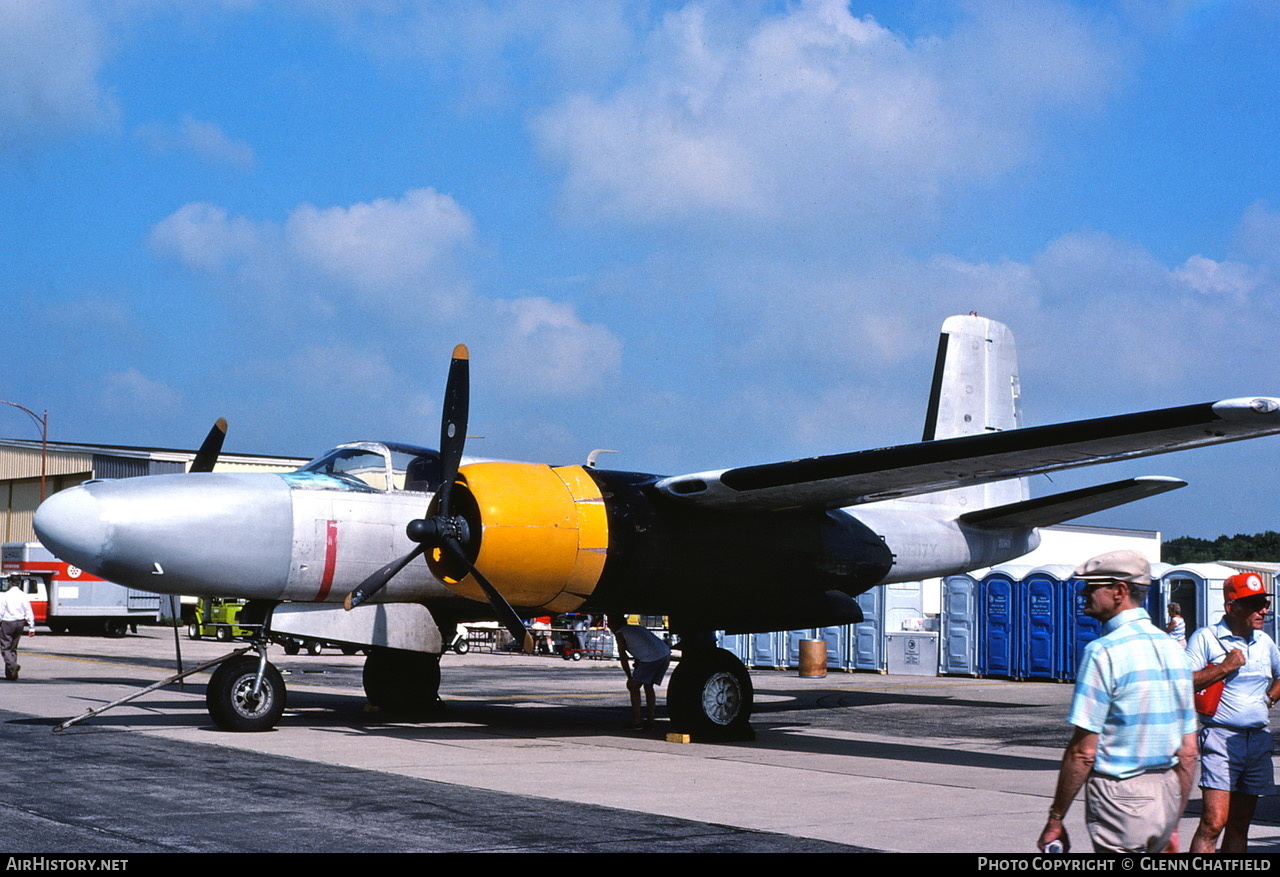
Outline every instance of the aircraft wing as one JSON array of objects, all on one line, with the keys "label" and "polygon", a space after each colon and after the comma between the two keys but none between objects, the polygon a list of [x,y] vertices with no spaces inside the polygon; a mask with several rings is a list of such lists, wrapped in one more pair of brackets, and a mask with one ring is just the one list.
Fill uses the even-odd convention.
[{"label": "aircraft wing", "polygon": [[1109,417],[951,438],[913,444],[664,478],[655,486],[670,498],[704,507],[751,511],[821,508],[832,509],[1108,462],[1123,460],[1280,433],[1280,398],[1249,397]]}]

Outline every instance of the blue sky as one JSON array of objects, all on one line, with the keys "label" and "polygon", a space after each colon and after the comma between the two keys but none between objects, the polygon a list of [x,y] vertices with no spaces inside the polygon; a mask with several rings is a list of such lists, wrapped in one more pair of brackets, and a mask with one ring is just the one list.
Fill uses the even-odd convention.
[{"label": "blue sky", "polygon": [[[1280,6],[1262,0],[1083,2],[530,2],[10,0],[0,6],[0,289],[8,316],[10,366],[0,384],[3,397],[49,413],[54,440],[195,446],[218,415],[231,420],[228,450],[310,456],[344,439],[385,438],[434,444],[448,352],[460,340],[473,348],[472,454],[565,463],[599,446],[621,450],[610,465],[671,474],[913,441],[919,437],[937,330],[946,315],[973,310],[1008,323],[1019,340],[1026,423],[1033,424],[1261,393],[1280,395],[1272,334],[1280,304]],[[1178,474],[1193,486],[1092,520],[1204,536],[1276,528],[1278,438],[1039,480],[1049,490],[1137,474]],[[11,409],[0,433],[30,438],[31,424]]]}]

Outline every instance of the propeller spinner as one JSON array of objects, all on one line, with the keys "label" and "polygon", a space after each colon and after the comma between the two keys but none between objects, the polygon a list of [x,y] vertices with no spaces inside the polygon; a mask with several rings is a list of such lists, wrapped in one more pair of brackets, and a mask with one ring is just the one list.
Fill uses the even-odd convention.
[{"label": "propeller spinner", "polygon": [[368,600],[416,558],[430,549],[439,550],[470,574],[483,591],[499,620],[529,654],[534,650],[533,639],[512,607],[502,595],[473,564],[465,548],[470,539],[470,527],[465,516],[451,514],[451,500],[464,450],[469,408],[469,354],[465,345],[459,344],[454,349],[447,380],[442,413],[440,448],[443,476],[442,483],[426,516],[409,522],[405,534],[418,544],[410,553],[389,563],[371,575],[349,594],[344,604],[348,611]]}]

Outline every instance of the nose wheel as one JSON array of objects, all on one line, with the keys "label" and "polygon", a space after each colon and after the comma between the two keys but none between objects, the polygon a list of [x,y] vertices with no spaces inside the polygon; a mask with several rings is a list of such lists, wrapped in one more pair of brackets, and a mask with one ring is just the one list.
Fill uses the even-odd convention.
[{"label": "nose wheel", "polygon": [[206,706],[213,721],[221,730],[241,732],[271,731],[281,718],[286,703],[286,689],[281,674],[273,665],[265,661],[265,652],[262,656],[244,655],[229,659],[218,666],[212,675],[206,690]]}]

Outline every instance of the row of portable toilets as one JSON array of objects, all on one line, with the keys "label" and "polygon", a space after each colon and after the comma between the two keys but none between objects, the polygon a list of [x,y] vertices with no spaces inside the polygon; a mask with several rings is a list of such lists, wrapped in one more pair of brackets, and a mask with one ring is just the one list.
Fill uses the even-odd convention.
[{"label": "row of portable toilets", "polygon": [[[798,667],[801,641],[815,639],[826,642],[828,669],[936,675],[940,674],[1071,681],[1085,645],[1100,634],[1099,622],[1081,614],[1080,581],[1071,579],[1072,566],[1052,565],[1035,568],[1005,564],[977,577],[963,573],[941,579],[941,615],[935,619],[923,619],[923,583],[908,583],[877,587],[857,597],[867,620],[857,625],[757,634],[721,635],[719,642],[751,667],[782,669]],[[1171,600],[1181,605],[1188,632],[1222,617],[1222,581],[1245,567],[1212,563],[1177,566],[1153,564],[1153,580],[1145,605],[1154,622],[1163,629],[1167,621],[1166,608]],[[1275,616],[1268,615],[1266,630],[1275,638]],[[1270,585],[1271,571],[1257,570]]]}]

